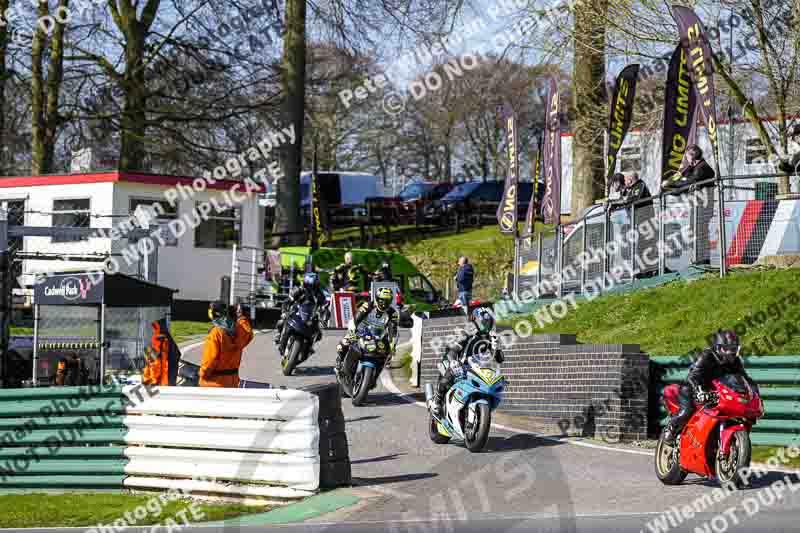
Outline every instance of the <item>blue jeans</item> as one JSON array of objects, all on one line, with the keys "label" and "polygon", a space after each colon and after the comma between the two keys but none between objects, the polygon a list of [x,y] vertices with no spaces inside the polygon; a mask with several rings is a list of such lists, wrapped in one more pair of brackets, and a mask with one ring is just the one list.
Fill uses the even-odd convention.
[{"label": "blue jeans", "polygon": [[472,298],[471,291],[459,291],[458,294],[458,298],[462,305],[466,307],[468,306]]}]

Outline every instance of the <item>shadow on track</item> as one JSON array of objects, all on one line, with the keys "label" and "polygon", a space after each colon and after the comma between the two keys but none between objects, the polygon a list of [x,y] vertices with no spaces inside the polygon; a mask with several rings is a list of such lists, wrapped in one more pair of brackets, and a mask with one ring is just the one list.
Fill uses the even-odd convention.
[{"label": "shadow on track", "polygon": [[313,366],[308,366],[306,367],[300,366],[295,368],[294,373],[297,376],[307,377],[320,376],[334,375],[333,367]]},{"label": "shadow on track", "polygon": [[545,439],[532,434],[516,434],[508,437],[490,436],[484,451],[487,452],[505,452],[547,447],[564,444],[564,442]]},{"label": "shadow on track", "polygon": [[419,473],[415,474],[408,474],[391,476],[367,478],[359,477],[353,477],[353,484],[361,486],[380,485],[403,482],[427,479],[438,477],[438,474],[434,473]]},{"label": "shadow on track", "polygon": [[359,464],[385,461],[392,460],[398,457],[403,456],[408,454],[404,452],[402,453],[396,453],[388,455],[377,457],[372,458],[355,460],[350,460],[351,464]]},{"label": "shadow on track", "polygon": [[352,423],[358,422],[379,419],[383,417],[379,415],[365,415],[367,416],[363,416],[344,420],[347,424]]}]

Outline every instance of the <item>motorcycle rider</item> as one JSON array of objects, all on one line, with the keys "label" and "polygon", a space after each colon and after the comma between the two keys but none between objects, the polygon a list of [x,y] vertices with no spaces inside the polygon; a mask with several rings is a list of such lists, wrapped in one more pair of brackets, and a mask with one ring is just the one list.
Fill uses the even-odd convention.
[{"label": "motorcycle rider", "polygon": [[739,353],[741,348],[738,336],[733,330],[719,330],[714,336],[710,347],[700,353],[690,369],[686,380],[681,386],[678,401],[681,408],[671,419],[668,424],[663,437],[663,441],[668,444],[674,444],[675,440],[696,410],[695,401],[702,404],[709,400],[707,389],[713,380],[727,374],[741,374],[757,392],[759,387],[745,372]]},{"label": "motorcycle rider", "polygon": [[468,356],[474,355],[476,348],[489,341],[492,355],[497,363],[501,364],[504,360],[503,352],[499,349],[497,334],[494,330],[495,322],[491,311],[484,307],[479,307],[472,312],[469,325],[461,331],[459,338],[447,346],[442,358],[447,366],[445,373],[440,375],[434,393],[432,410],[435,416],[441,417],[443,410],[443,404],[444,396],[454,383],[457,376],[462,374],[464,361]]},{"label": "motorcycle rider", "polygon": [[[318,273],[310,272],[304,275],[302,284],[293,288],[288,300],[284,302],[281,316],[275,327],[276,333],[273,340],[276,345],[280,346],[282,337],[284,332],[283,329],[290,310],[294,304],[303,302],[307,299],[312,299],[318,309],[324,307],[327,301],[321,287]],[[314,324],[317,332],[317,337],[314,342],[321,340],[322,336],[322,331],[318,324]],[[313,353],[313,346],[310,351]]]},{"label": "motorcycle rider", "polygon": [[389,334],[390,344],[381,341],[378,346],[379,351],[386,354],[386,365],[388,365],[395,350],[399,327],[399,313],[391,306],[393,294],[390,288],[382,288],[377,291],[375,300],[362,303],[355,317],[348,325],[348,332],[338,345],[337,350],[336,371],[341,372],[344,358],[351,343],[357,340],[357,328],[363,322],[381,324]]}]

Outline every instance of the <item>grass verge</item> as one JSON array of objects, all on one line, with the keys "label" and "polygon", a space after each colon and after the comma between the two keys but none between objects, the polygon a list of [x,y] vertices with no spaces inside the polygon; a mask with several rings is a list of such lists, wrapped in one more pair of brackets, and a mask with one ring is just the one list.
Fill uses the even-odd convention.
[{"label": "grass verge", "polygon": [[[100,524],[111,525],[115,521],[125,517],[126,511],[135,522],[135,526],[162,524],[170,518],[180,525],[184,523],[177,514],[193,505],[196,516],[202,515],[201,521],[217,521],[247,514],[266,512],[270,507],[256,507],[237,504],[219,504],[203,502],[194,502],[184,499],[163,502],[154,496],[113,493],[72,493],[56,494],[32,493],[26,494],[0,495],[0,527],[10,528],[37,527],[91,527]],[[140,507],[147,509],[147,514],[140,520],[133,516],[134,510]],[[191,509],[184,514],[188,520],[193,521]]]},{"label": "grass verge", "polygon": [[[800,456],[792,458],[785,452],[789,449],[785,447],[775,446],[753,445],[752,450],[752,462],[757,463],[765,463],[772,457],[776,457],[779,463],[783,468],[800,467]],[[787,460],[785,462],[777,455],[782,448],[784,451],[783,456]]]},{"label": "grass verge", "polygon": [[176,342],[180,344],[190,337],[207,334],[210,328],[210,322],[192,321],[183,321],[179,320],[171,322],[171,333]]},{"label": "grass verge", "polygon": [[765,355],[800,354],[800,332],[797,325],[800,320],[800,273],[795,269],[750,272],[734,272],[724,279],[711,275],[693,281],[678,281],[662,286],[619,295],[600,296],[592,301],[578,301],[574,309],[571,305],[565,317],[540,327],[533,316],[514,319],[513,323],[528,319],[532,324],[534,333],[576,333],[579,342],[605,344],[639,344],[644,352],[654,355],[680,355],[708,345],[707,337],[718,329],[736,329],[742,339],[744,355],[760,352]]}]

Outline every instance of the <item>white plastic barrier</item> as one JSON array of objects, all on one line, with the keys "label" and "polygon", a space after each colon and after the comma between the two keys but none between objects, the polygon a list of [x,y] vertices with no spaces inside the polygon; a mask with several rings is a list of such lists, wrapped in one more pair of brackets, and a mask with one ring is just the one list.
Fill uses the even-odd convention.
[{"label": "white plastic barrier", "polygon": [[[127,408],[124,422],[128,430],[125,441],[130,444],[125,453],[128,458],[126,487],[143,490],[178,488],[206,494],[250,500],[279,502],[308,496],[318,490],[320,481],[319,430],[318,421],[319,401],[317,396],[304,391],[276,389],[239,389],[172,387],[155,387],[151,393]],[[197,481],[198,477],[215,481]]]}]

